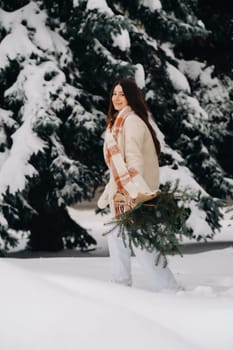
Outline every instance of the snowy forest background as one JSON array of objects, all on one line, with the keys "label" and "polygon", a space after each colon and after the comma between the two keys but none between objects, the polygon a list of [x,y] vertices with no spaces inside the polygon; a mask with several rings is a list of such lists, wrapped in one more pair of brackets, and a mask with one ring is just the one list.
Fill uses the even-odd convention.
[{"label": "snowy forest background", "polygon": [[161,182],[174,182],[179,178],[181,188],[190,187],[200,197],[190,202],[190,216],[187,221],[193,236],[198,239],[212,237],[220,225],[221,213],[219,200],[231,199],[233,195],[233,164],[232,160],[233,144],[233,85],[232,81],[233,69],[233,13],[230,1],[214,2],[210,0],[130,0],[124,1],[102,0],[75,0],[71,1],[35,0],[1,0],[0,14],[0,250],[2,254],[16,245],[22,234],[28,236],[28,248],[35,250],[55,250],[78,247],[84,250],[96,242],[85,230],[71,219],[66,208],[78,202],[93,198],[97,188],[105,183],[107,178],[102,153],[103,133],[105,128],[109,89],[116,79],[127,76],[134,77],[144,94],[158,128],[158,133],[163,145],[163,153],[161,159]]}]

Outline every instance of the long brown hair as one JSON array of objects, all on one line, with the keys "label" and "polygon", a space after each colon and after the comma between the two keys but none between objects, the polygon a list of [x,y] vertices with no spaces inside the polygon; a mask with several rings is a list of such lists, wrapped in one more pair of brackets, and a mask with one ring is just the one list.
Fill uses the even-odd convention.
[{"label": "long brown hair", "polygon": [[133,79],[126,78],[122,78],[114,83],[111,89],[110,94],[109,106],[108,110],[107,119],[107,124],[113,124],[116,118],[118,112],[114,108],[112,101],[113,90],[117,85],[121,86],[129,105],[133,110],[145,123],[150,131],[155,147],[158,158],[161,152],[160,144],[155,132],[151,125],[149,121],[149,110],[147,106],[141,91],[138,87],[136,83]]}]

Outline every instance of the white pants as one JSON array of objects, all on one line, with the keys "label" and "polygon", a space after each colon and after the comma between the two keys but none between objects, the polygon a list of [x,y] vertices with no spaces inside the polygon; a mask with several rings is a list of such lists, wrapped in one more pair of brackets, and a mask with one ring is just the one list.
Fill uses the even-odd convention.
[{"label": "white pants", "polygon": [[[176,281],[174,276],[171,271],[168,267],[163,267],[164,258],[162,256],[158,265],[155,265],[156,257],[158,256],[158,252],[154,251],[151,253],[145,250],[138,247],[133,247],[134,254],[141,265],[144,271],[144,273],[151,290],[157,291],[161,289],[178,289],[178,284]],[[131,251],[129,247],[124,244],[122,237],[118,237],[118,232],[119,231],[115,230],[107,235],[108,239],[108,244],[112,270],[112,278],[113,282],[119,283],[125,285],[130,286],[132,285],[131,264],[130,258],[131,256]]]}]

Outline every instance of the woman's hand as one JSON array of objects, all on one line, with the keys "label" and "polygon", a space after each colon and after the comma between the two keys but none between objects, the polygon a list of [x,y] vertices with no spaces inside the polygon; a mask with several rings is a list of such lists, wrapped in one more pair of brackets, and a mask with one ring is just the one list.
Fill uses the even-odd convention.
[{"label": "woman's hand", "polygon": [[128,204],[128,200],[126,196],[119,192],[115,193],[115,194],[113,198],[114,202],[118,204],[118,203],[122,205],[127,204]]},{"label": "woman's hand", "polygon": [[142,202],[144,202],[152,199],[157,196],[157,194],[156,192],[152,193],[144,193],[138,192],[137,197],[134,199],[126,197],[126,196],[119,192],[118,192],[114,195],[113,199],[116,204],[123,205],[128,205],[132,207],[133,207]]}]

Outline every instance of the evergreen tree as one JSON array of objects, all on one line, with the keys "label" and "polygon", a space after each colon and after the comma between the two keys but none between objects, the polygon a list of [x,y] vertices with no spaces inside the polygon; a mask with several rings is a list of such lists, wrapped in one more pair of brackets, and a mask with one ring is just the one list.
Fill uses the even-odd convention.
[{"label": "evergreen tree", "polygon": [[18,23],[11,22],[11,13],[0,12],[5,32],[1,42],[1,79],[5,84],[2,92],[1,107],[1,129],[2,133],[1,142],[1,222],[2,250],[7,249],[10,244],[15,244],[15,234],[10,230],[21,230],[29,232],[29,245],[32,249],[53,250],[78,246],[82,249],[86,249],[90,244],[95,244],[95,240],[82,228],[71,219],[67,213],[66,206],[84,199],[91,199],[100,179],[102,158],[101,153],[102,149],[101,140],[103,117],[85,98],[86,108],[82,105],[83,94],[81,86],[75,87],[69,84],[69,70],[71,70],[72,54],[68,48],[65,40],[46,26],[46,13],[33,1],[17,12]]},{"label": "evergreen tree", "polygon": [[[59,249],[65,247],[79,246],[83,249],[94,242],[88,234],[72,222],[66,211],[66,206],[92,197],[97,186],[104,181],[105,169],[102,154],[102,134],[104,130],[109,88],[118,77],[133,76],[144,93],[153,116],[164,137],[165,146],[161,161],[161,182],[174,182],[178,177],[183,188],[187,185],[200,194],[200,202],[191,202],[188,223],[195,237],[210,237],[219,226],[220,215],[216,205],[215,197],[222,198],[232,194],[232,167],[228,165],[230,157],[227,146],[233,138],[229,128],[232,124],[232,106],[228,99],[232,88],[230,80],[225,77],[226,84],[218,77],[216,81],[212,76],[214,68],[197,56],[186,57],[185,47],[194,42],[207,42],[213,28],[204,24],[206,18],[200,16],[201,6],[194,0],[173,1],[167,0],[156,1],[142,0],[133,1],[91,0],[58,1],[52,0],[19,1],[1,1],[0,20],[0,80],[1,84],[0,105],[0,191],[1,208],[0,225],[1,248],[6,249],[15,242],[18,230],[29,231],[31,249]],[[219,95],[218,103],[214,98],[217,84]],[[199,222],[198,229],[194,223]]]},{"label": "evergreen tree", "polygon": [[233,170],[232,154],[233,148],[233,134],[232,130],[233,120],[232,112],[233,108],[232,102],[233,87],[232,78],[233,68],[232,64],[233,60],[233,29],[232,22],[233,12],[231,0],[225,0],[221,2],[214,2],[210,0],[198,0],[197,14],[204,23],[209,32],[206,38],[197,37],[190,41],[184,40],[176,47],[176,55],[182,58],[182,68],[187,76],[192,87],[192,91],[208,114],[209,123],[212,125],[209,132],[209,142],[219,163],[229,177],[232,178]]}]

